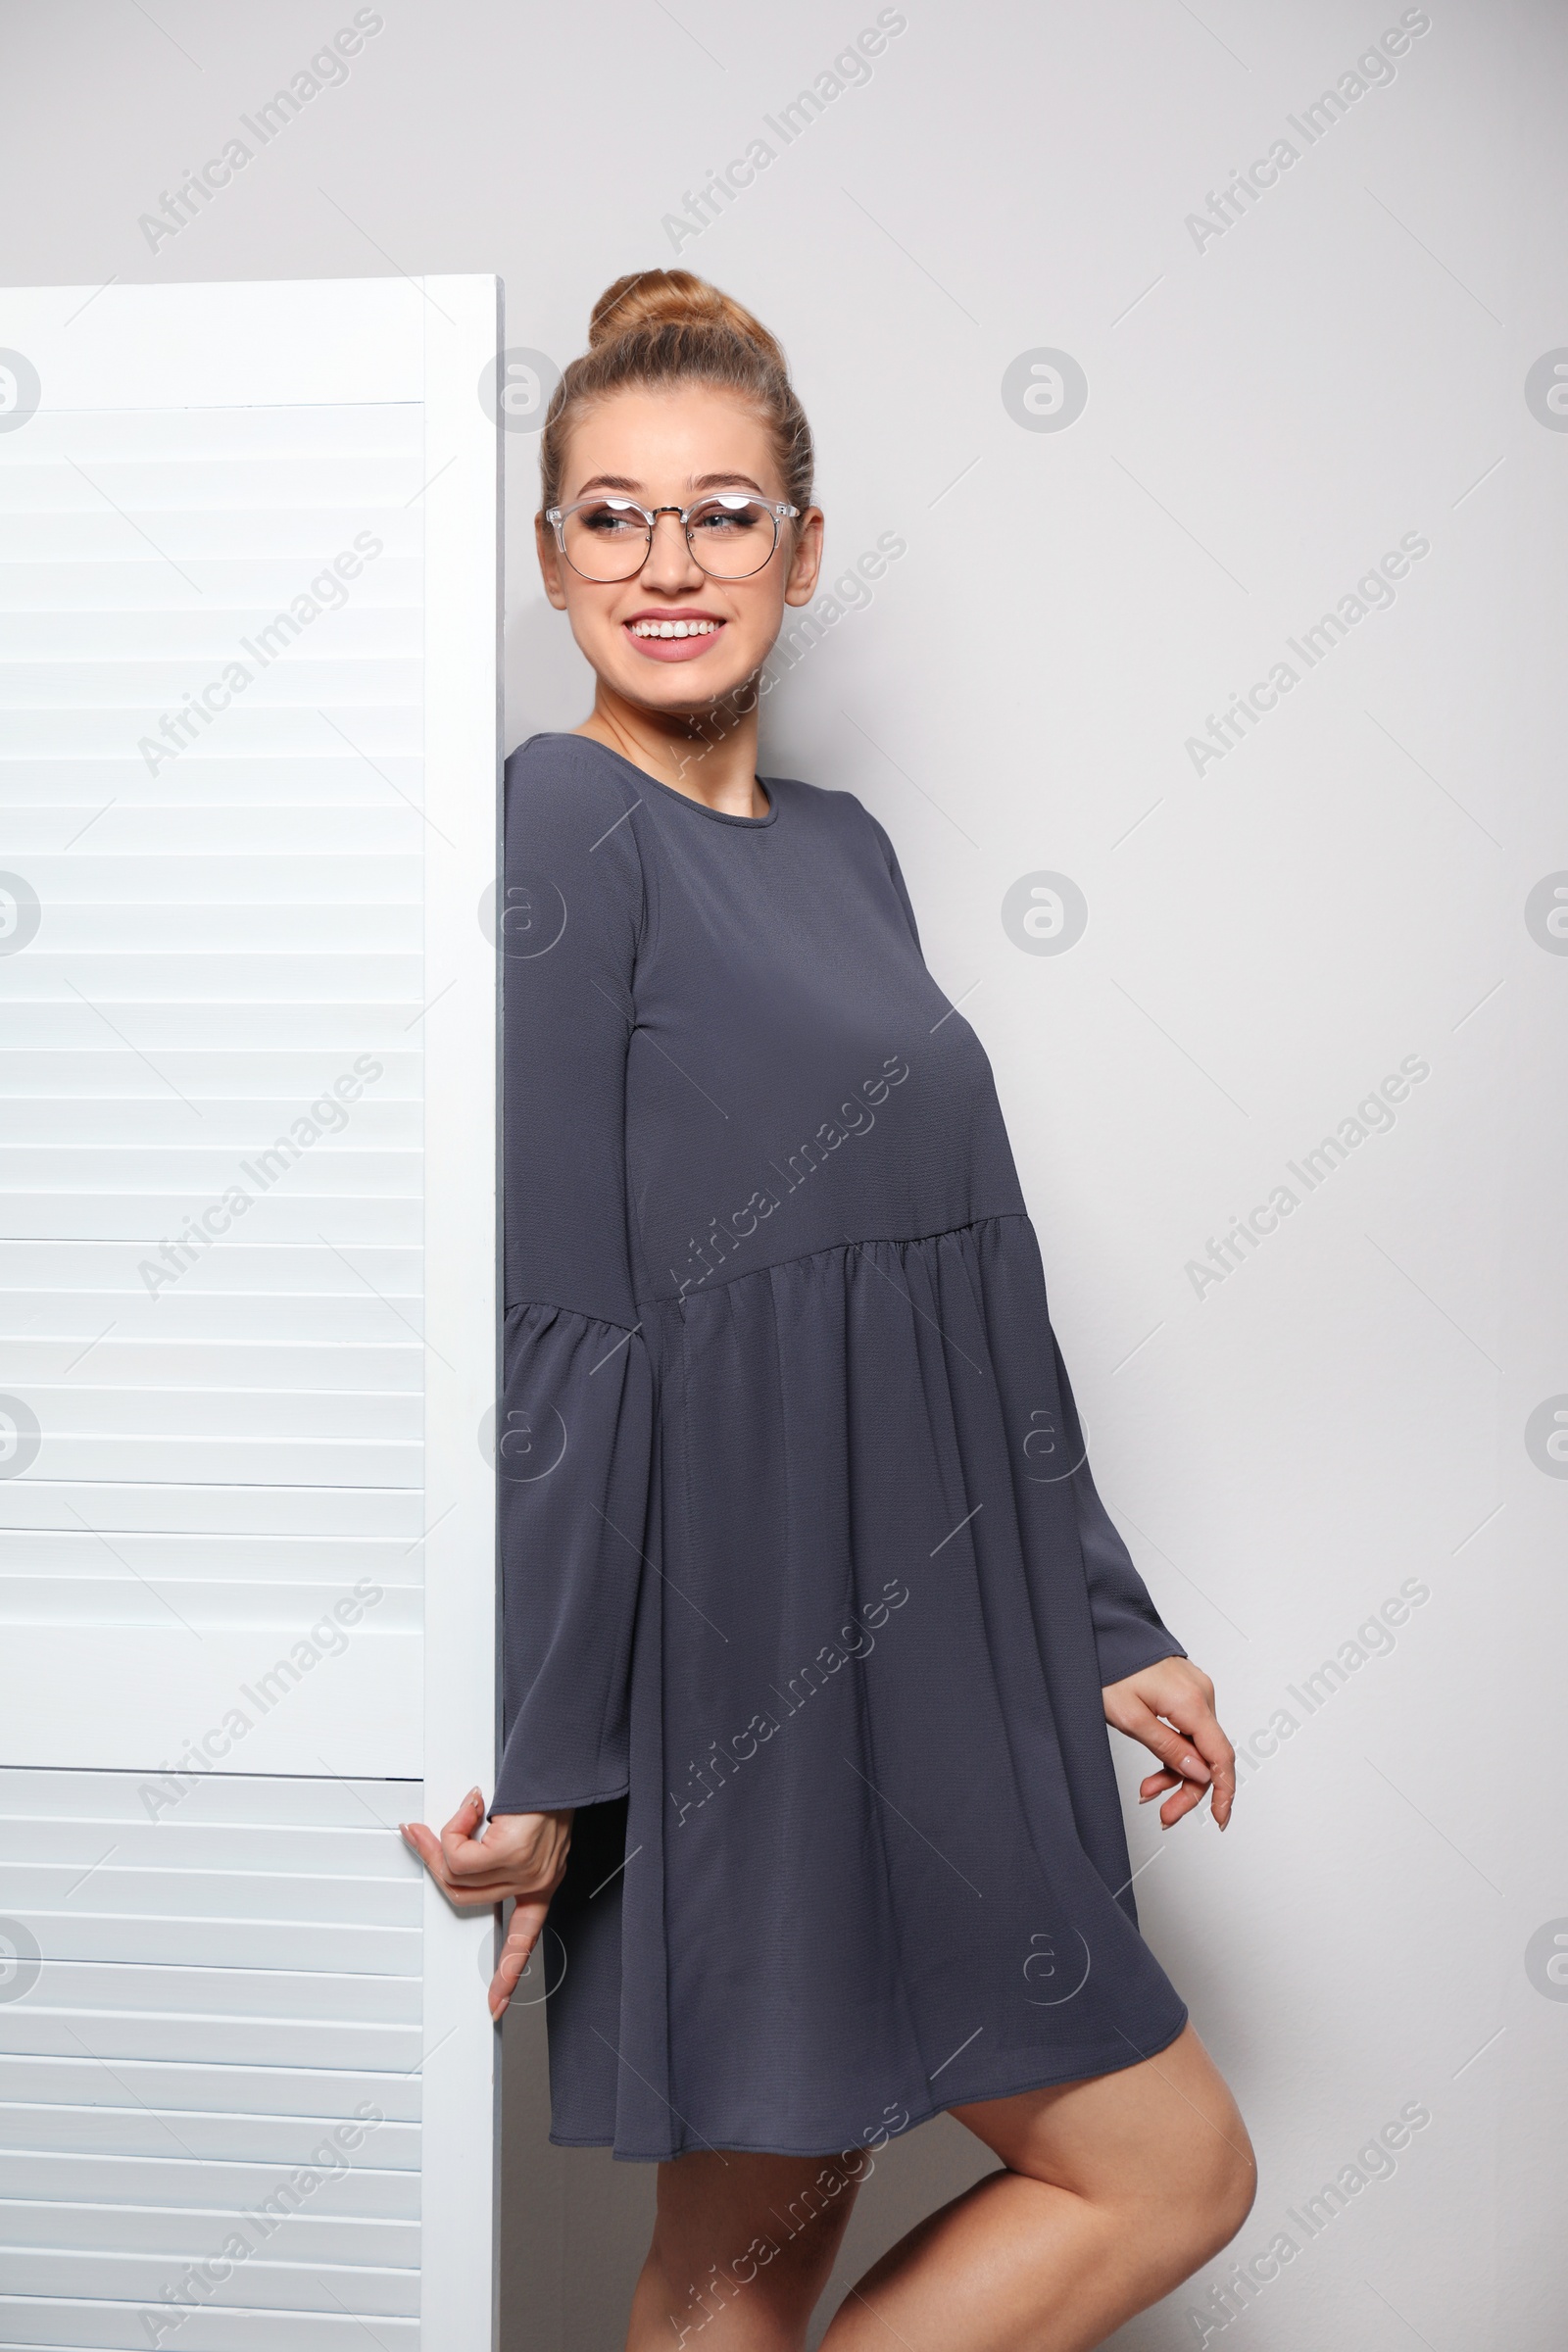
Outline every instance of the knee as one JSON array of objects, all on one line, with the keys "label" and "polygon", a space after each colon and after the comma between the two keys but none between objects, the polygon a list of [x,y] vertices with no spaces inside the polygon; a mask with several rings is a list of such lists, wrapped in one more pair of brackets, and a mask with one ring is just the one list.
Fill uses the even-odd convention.
[{"label": "knee", "polygon": [[1253,2205],[1256,2192],[1256,2164],[1251,2144],[1239,2118],[1234,2119],[1223,2136],[1217,2132],[1203,2134],[1203,2144],[1189,2143],[1181,2169],[1181,2225],[1195,2266],[1212,2258],[1237,2235]]}]

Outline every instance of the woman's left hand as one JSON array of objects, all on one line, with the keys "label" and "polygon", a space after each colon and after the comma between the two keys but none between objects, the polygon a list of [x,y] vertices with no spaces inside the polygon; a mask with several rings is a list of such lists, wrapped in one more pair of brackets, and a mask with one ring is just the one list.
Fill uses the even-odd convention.
[{"label": "woman's left hand", "polygon": [[1162,1769],[1147,1776],[1139,1787],[1141,1804],[1173,1790],[1160,1807],[1161,1824],[1168,1829],[1200,1803],[1205,1789],[1212,1789],[1212,1817],[1221,1830],[1229,1823],[1235,1791],[1235,1752],[1214,1714],[1214,1685],[1186,1657],[1170,1656],[1102,1689],[1103,1710],[1108,1723],[1145,1745],[1159,1759]]}]

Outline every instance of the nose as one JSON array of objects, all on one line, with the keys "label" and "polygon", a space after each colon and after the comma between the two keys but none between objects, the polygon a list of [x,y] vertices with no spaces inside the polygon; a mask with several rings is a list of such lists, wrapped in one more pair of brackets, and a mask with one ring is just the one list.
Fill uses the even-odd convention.
[{"label": "nose", "polygon": [[640,577],[651,592],[671,593],[705,577],[692,553],[678,513],[664,510],[656,514],[651,544]]}]

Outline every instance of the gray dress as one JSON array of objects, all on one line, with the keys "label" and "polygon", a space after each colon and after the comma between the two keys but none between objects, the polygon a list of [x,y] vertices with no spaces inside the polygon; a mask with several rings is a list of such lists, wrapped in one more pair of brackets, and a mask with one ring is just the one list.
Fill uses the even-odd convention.
[{"label": "gray dress", "polygon": [[929,974],[889,837],[852,795],[774,777],[763,818],[714,813],[587,738],[534,735],[508,760],[505,887],[505,1381],[501,1434],[505,1745],[492,1811],[577,1808],[572,1855],[529,1981],[548,1990],[554,2139],[657,2160],[699,2146],[816,2154],[863,2145],[946,2107],[1117,2069],[1160,2049],[1187,2012],[1139,1934],[1101,1686],[1183,1648],[1165,1628],[1096,1493],[986,1053]]}]

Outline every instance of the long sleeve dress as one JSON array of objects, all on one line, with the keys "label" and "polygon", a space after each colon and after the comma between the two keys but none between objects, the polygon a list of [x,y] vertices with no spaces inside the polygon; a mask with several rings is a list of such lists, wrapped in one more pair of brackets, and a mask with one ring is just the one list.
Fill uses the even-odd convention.
[{"label": "long sleeve dress", "polygon": [[1101,1687],[1182,1648],[1162,1621],[1096,1493],[986,1053],[929,974],[889,837],[853,795],[769,777],[764,817],[716,813],[585,737],[543,733],[508,760],[504,905],[505,1349],[500,1440],[505,1741],[492,1812],[578,1808],[571,1856],[535,1965],[548,1991],[553,2138],[649,2161],[703,2147],[814,2154],[855,2147],[951,2106],[1122,2068],[1169,2043],[1187,2012],[1139,1933]]}]

